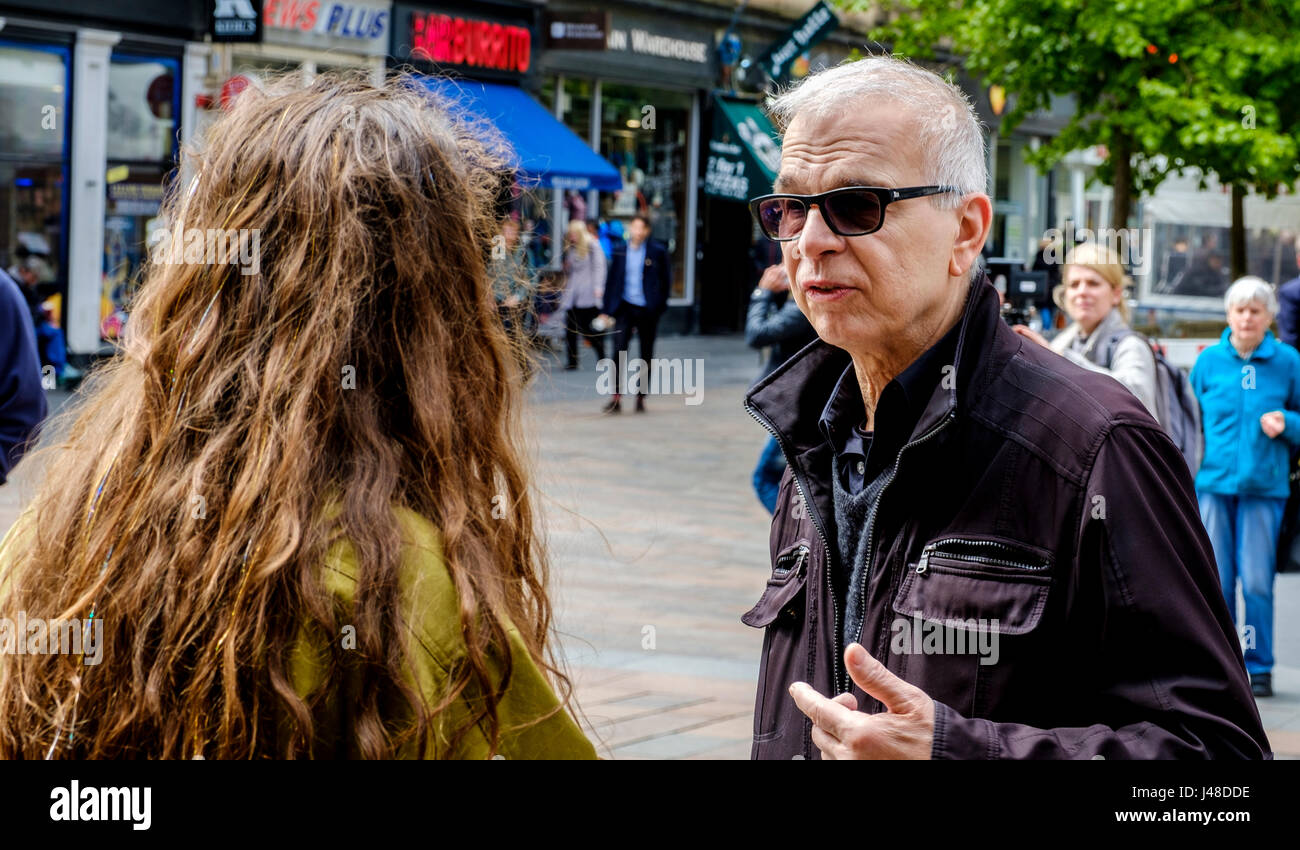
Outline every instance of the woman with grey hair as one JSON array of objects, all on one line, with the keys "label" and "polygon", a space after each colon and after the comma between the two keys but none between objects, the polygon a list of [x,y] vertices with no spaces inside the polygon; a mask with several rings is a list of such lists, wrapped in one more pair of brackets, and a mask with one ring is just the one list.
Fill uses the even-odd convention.
[{"label": "woman with grey hair", "polygon": [[1289,490],[1290,448],[1300,446],[1300,351],[1278,340],[1268,328],[1279,308],[1272,285],[1258,277],[1242,277],[1224,294],[1228,325],[1218,344],[1202,350],[1191,373],[1191,383],[1201,405],[1205,445],[1204,459],[1195,480],[1200,512],[1216,556],[1222,588],[1235,624],[1236,620],[1236,584],[1240,579],[1245,605],[1245,627],[1240,632],[1253,693],[1260,697],[1272,696],[1271,671],[1273,664],[1273,586],[1278,535]]}]

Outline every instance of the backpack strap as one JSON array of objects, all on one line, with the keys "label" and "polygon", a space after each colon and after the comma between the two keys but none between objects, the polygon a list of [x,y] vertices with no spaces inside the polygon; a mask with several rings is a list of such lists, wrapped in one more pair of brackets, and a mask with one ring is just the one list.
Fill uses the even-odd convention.
[{"label": "backpack strap", "polygon": [[1142,336],[1131,328],[1126,328],[1113,334],[1107,339],[1104,355],[1104,362],[1100,364],[1107,369],[1111,369],[1115,350],[1120,342],[1129,336],[1134,335]]}]

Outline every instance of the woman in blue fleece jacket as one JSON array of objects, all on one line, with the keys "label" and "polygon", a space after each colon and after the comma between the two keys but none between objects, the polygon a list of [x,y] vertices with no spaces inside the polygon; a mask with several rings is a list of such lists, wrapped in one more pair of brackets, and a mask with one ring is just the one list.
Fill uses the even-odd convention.
[{"label": "woman in blue fleece jacket", "polygon": [[17,463],[47,412],[46,401],[41,382],[41,366],[35,341],[32,315],[18,284],[0,270],[0,484],[4,483],[10,470]]},{"label": "woman in blue fleece jacket", "polygon": [[1279,307],[1271,285],[1257,277],[1242,277],[1225,294],[1228,324],[1219,343],[1201,352],[1191,373],[1191,384],[1201,403],[1206,455],[1195,479],[1201,515],[1213,546],[1225,598],[1235,621],[1235,586],[1240,577],[1245,603],[1245,662],[1255,696],[1272,696],[1273,590],[1278,535],[1289,490],[1289,462],[1291,447],[1300,446],[1300,352],[1276,338],[1268,329]]}]

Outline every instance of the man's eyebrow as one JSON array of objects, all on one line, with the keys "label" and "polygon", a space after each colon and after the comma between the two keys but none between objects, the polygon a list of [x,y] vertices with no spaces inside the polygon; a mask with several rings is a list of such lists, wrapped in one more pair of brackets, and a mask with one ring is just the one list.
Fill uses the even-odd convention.
[{"label": "man's eyebrow", "polygon": [[[888,182],[877,177],[855,172],[837,172],[830,173],[825,182],[827,190],[855,186],[889,186]],[[784,177],[779,174],[774,183],[773,193],[801,194],[805,184],[802,178],[796,177]]]}]

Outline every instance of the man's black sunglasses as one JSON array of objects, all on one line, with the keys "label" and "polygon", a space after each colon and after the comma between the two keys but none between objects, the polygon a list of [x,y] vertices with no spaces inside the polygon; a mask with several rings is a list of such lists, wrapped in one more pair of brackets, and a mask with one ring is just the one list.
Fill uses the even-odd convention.
[{"label": "man's black sunglasses", "polygon": [[895,188],[857,186],[840,188],[816,195],[772,194],[750,200],[750,207],[764,235],[771,240],[780,242],[797,239],[803,229],[809,207],[817,206],[831,231],[842,237],[866,235],[879,230],[883,225],[886,206],[895,201],[961,191],[956,186],[931,186]]}]

